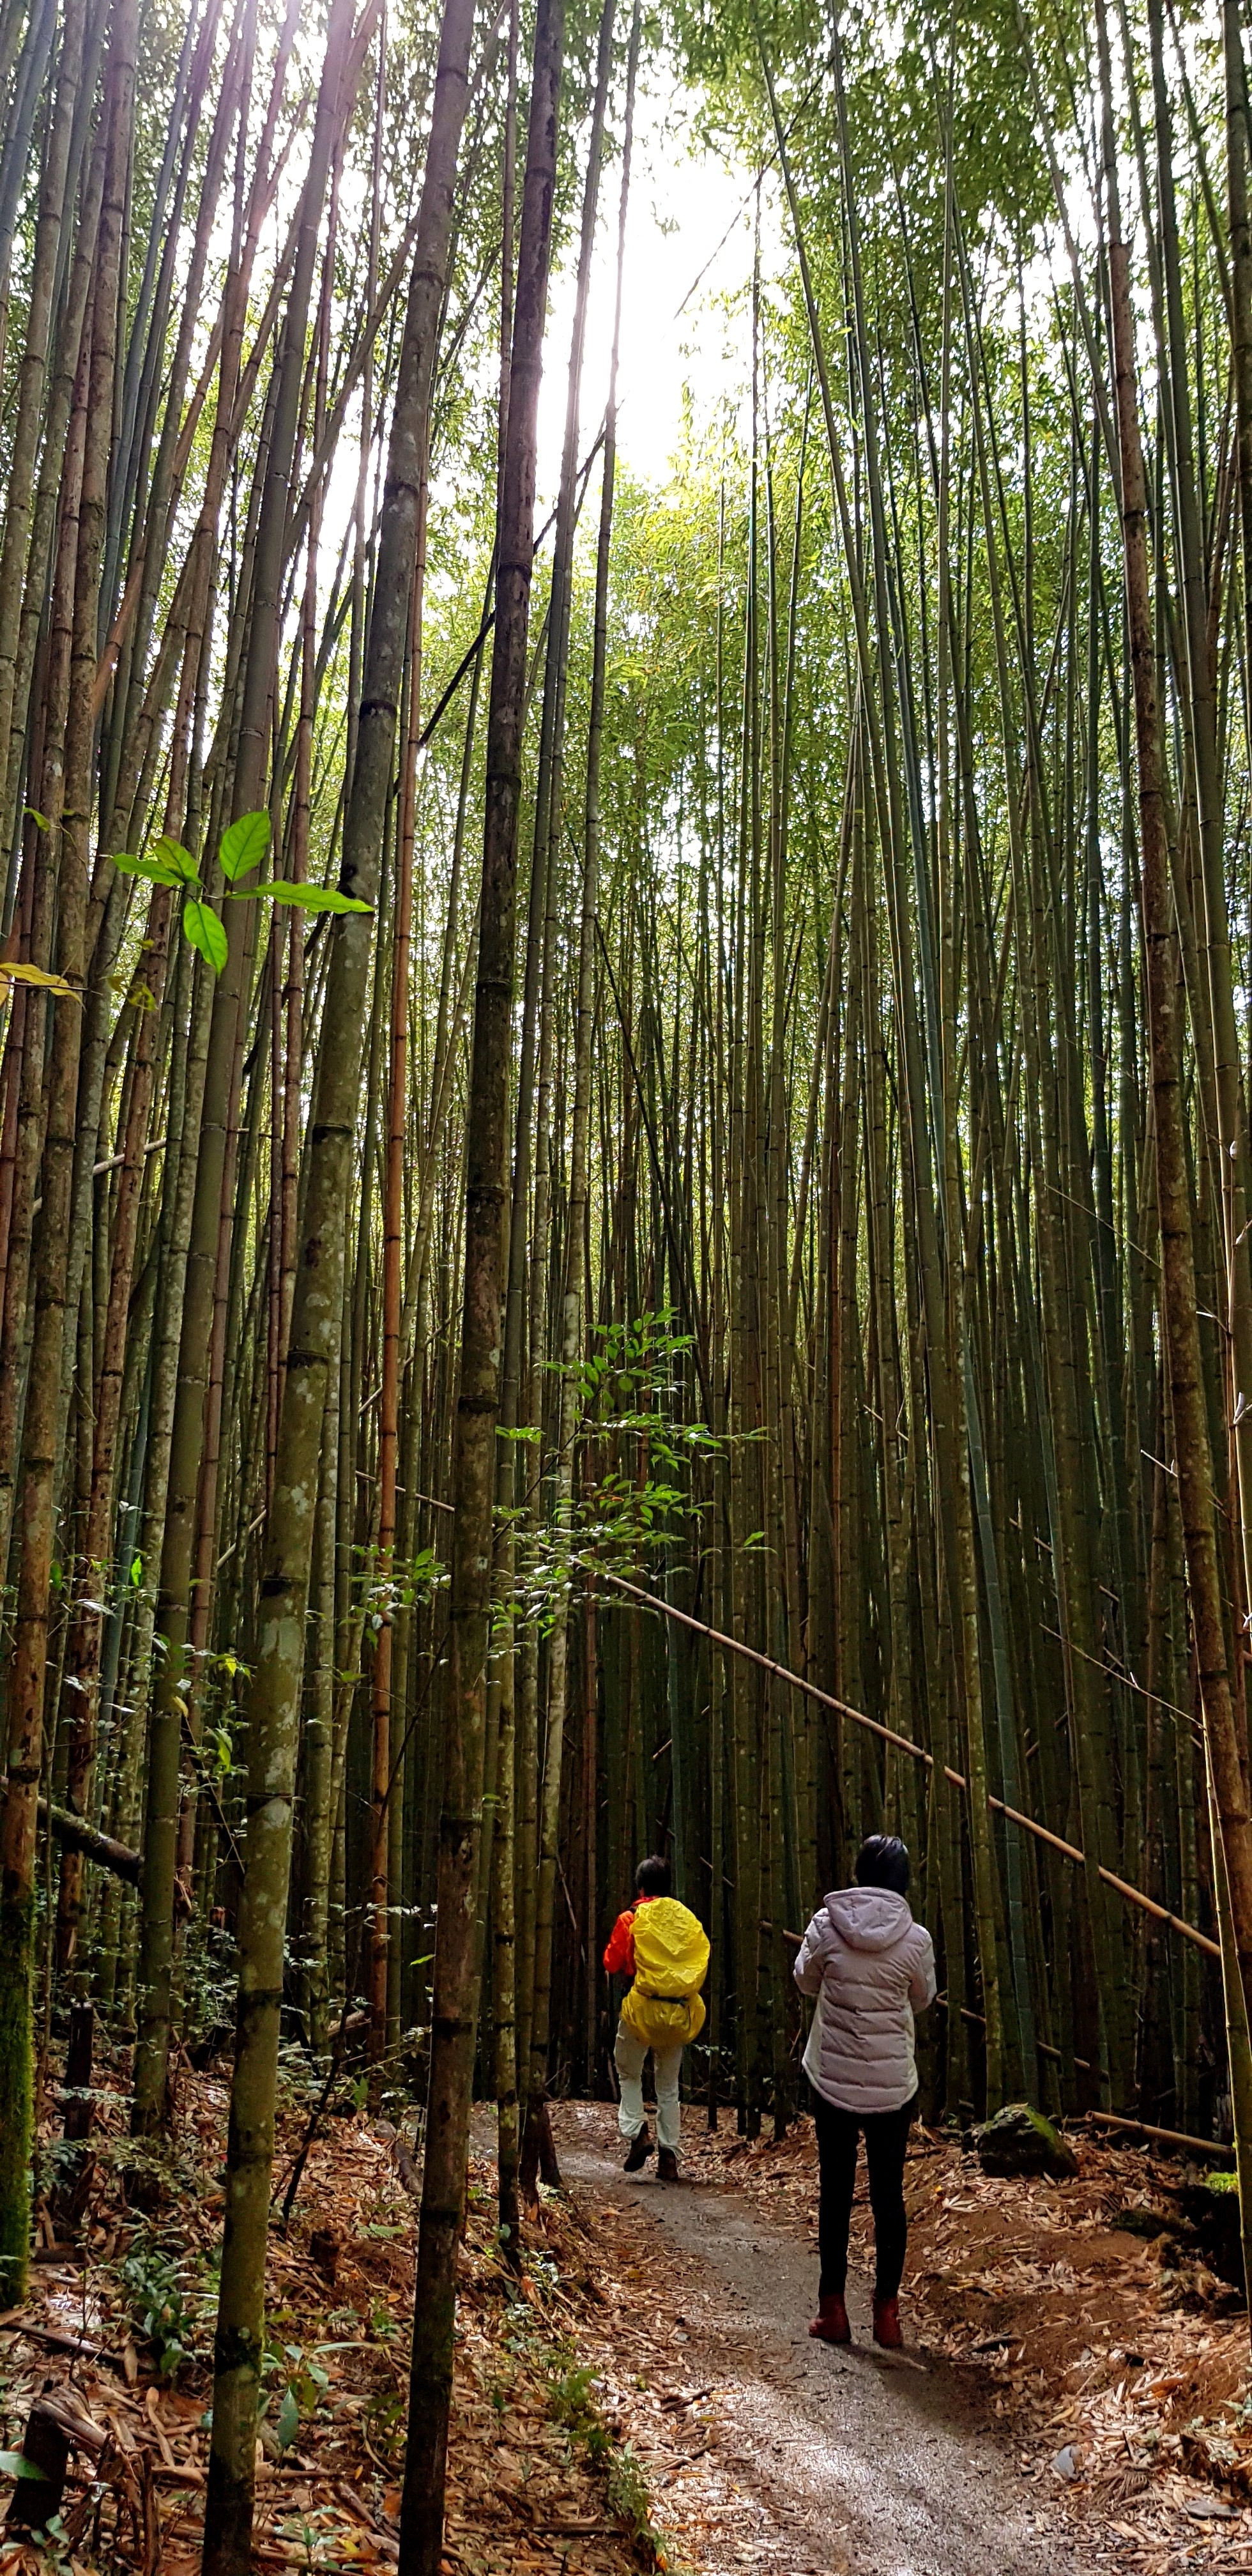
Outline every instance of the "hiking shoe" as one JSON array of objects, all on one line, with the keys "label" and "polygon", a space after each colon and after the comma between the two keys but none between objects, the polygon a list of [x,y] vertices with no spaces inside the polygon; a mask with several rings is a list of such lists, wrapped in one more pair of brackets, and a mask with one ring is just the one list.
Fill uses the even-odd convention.
[{"label": "hiking shoe", "polygon": [[820,2295],[817,2314],[810,2323],[809,2332],[811,2337],[833,2344],[846,2345],[851,2342],[851,2331],[843,2295],[838,2293]]},{"label": "hiking shoe", "polygon": [[888,2349],[901,2349],[904,2342],[900,2324],[898,2298],[882,2299],[875,2295],[873,2301],[873,2333],[875,2341],[881,2346]]},{"label": "hiking shoe", "polygon": [[624,2172],[635,2173],[641,2169],[652,2152],[652,2143],[646,2121],[632,2140],[624,2164]]},{"label": "hiking shoe", "polygon": [[658,2165],[658,2180],[664,2183],[677,2183],[680,2179],[677,2157],[673,2150],[663,2147],[659,2150]]}]

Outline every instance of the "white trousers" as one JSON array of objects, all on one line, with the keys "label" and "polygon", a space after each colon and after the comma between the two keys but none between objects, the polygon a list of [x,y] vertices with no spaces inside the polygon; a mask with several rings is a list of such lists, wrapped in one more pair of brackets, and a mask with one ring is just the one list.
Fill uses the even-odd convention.
[{"label": "white trousers", "polygon": [[[619,2132],[625,2140],[633,2140],[645,2121],[642,2081],[645,2060],[649,2050],[620,2019],[613,2054],[620,2085],[618,2117]],[[680,2142],[679,2082],[682,2054],[682,2044],[653,2052],[657,2106],[657,2135],[660,2146],[677,2152]]]}]

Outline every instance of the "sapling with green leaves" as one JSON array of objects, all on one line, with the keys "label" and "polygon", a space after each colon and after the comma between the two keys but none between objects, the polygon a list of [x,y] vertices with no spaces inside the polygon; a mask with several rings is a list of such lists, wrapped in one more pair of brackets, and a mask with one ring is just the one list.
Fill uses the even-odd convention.
[{"label": "sapling with green leaves", "polygon": [[[272,822],[266,809],[237,817],[221,837],[216,861],[227,883],[225,901],[256,900],[289,907],[311,915],[369,912],[371,905],[334,887],[290,880],[262,880],[248,888],[240,883],[268,855]],[[111,864],[122,874],[181,892],[181,928],[190,946],[202,956],[216,977],[227,963],[228,939],[223,920],[210,901],[198,866],[186,848],[169,834],[160,834],[149,856],[115,855]]]}]

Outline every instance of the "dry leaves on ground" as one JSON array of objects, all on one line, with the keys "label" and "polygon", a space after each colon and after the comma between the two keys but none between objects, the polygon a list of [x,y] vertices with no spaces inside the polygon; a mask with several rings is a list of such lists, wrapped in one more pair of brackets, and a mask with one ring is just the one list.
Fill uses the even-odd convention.
[{"label": "dry leaves on ground", "polygon": [[[121,2130],[121,2096],[101,2103],[95,2195],[80,2247],[37,2263],[29,2303],[0,2317],[0,2444],[17,2452],[32,2403],[46,2389],[69,2391],[102,2438],[98,2457],[81,2448],[72,2457],[59,2533],[61,2576],[198,2576],[211,2392],[210,2362],[228,2087],[219,2075],[184,2078],[177,2153],[160,2215],[139,2222],[126,2210],[108,2141]],[[312,2149],[289,2232],[272,2231],[267,2272],[267,2376],[258,2471],[255,2559],[258,2570],[352,2571],[352,2576],[382,2576],[396,2566],[417,2213],[401,2180],[394,2133],[355,2110],[331,2121]],[[594,2297],[581,2222],[558,2202],[545,2203],[525,2283],[507,2274],[495,2232],[494,2171],[475,2160],[461,2270],[446,2564],[450,2576],[519,2576],[530,2570],[613,2576],[650,2562],[622,2509],[638,2501],[596,2419],[574,2340]],[[0,2576],[47,2575],[48,2556],[4,2539],[0,2525]],[[279,2157],[293,2153],[304,2106],[291,2097]]]},{"label": "dry leaves on ground", "polygon": [[[1202,2262],[1182,2260],[1165,2227],[1176,2225],[1183,2167],[1147,2151],[1073,2136],[1081,2171],[1070,2181],[992,2179],[951,2136],[916,2129],[905,2174],[911,2243],[905,2289],[906,2328],[918,2344],[986,2377],[990,2400],[1018,2454],[1019,2468],[1101,2559],[1152,2576],[1192,2564],[1232,2571],[1252,2564],[1252,2422],[1248,2317]],[[816,2240],[818,2177],[813,2127],[806,2118],[784,2140],[747,2143],[726,2132],[686,2140],[688,2169],[702,2180],[732,2183],[781,2224]],[[870,2268],[870,2220],[862,2166],[853,2223],[854,2247]],[[1130,2212],[1161,2214],[1158,2240],[1115,2223]]]}]

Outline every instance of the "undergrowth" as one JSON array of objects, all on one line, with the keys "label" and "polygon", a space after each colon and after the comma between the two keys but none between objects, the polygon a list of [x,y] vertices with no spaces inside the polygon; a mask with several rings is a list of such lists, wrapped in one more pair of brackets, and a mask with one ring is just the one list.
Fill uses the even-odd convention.
[{"label": "undergrowth", "polygon": [[540,2356],[552,2384],[552,2410],[575,2443],[604,2478],[608,2505],[628,2529],[642,2564],[660,2571],[660,2576],[685,2576],[674,2542],[653,2520],[651,2500],[644,2471],[629,2442],[618,2440],[599,2408],[596,2397],[597,2377],[594,2367],[576,2362],[572,2341],[548,2349]]}]

